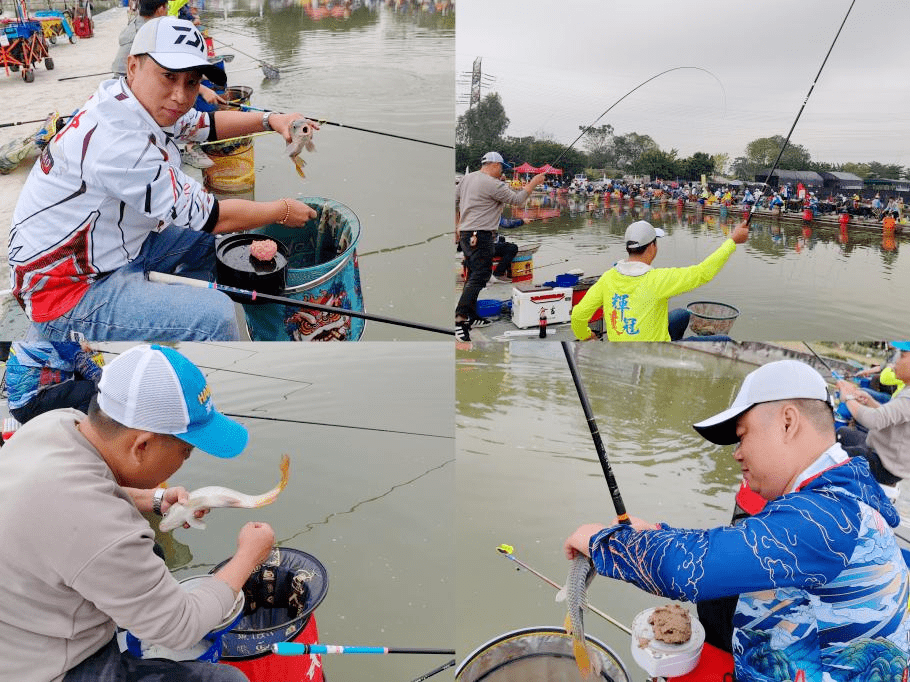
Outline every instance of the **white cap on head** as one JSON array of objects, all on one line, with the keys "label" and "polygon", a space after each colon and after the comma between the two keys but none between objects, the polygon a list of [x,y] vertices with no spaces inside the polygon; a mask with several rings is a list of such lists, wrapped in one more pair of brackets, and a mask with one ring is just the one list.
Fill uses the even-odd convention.
[{"label": "white cap on head", "polygon": [[654,227],[647,221],[642,220],[634,222],[628,226],[625,232],[626,249],[635,249],[643,247],[649,244],[657,238],[665,236],[664,230]]},{"label": "white cap on head", "polygon": [[218,86],[225,86],[227,78],[224,70],[210,63],[207,56],[206,45],[201,33],[191,22],[169,16],[153,18],[144,23],[137,32],[131,47],[130,55],[138,55],[147,54],[157,63],[168,70],[178,72],[192,70],[200,70],[210,80]]},{"label": "white cap on head", "polygon": [[757,404],[788,399],[814,399],[823,401],[833,408],[833,400],[828,392],[826,382],[818,371],[803,362],[792,360],[781,360],[764,365],[747,375],[732,405],[727,409],[707,419],[693,425],[696,431],[707,440],[720,445],[729,445],[738,442],[736,431],[737,418]]}]

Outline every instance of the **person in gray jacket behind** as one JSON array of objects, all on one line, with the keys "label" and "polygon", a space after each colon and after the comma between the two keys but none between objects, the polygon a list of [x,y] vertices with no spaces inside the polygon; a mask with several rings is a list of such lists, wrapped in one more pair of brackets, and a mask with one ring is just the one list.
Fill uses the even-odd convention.
[{"label": "person in gray jacket behind", "polygon": [[189,360],[171,348],[142,345],[129,349],[104,368],[96,396],[87,415],[73,409],[52,410],[33,419],[5,443],[0,458],[0,640],[0,679],[39,682],[151,681],[236,682],[247,678],[235,668],[204,662],[138,658],[120,651],[114,630],[121,626],[143,642],[182,651],[195,645],[228,616],[242,587],[256,566],[267,558],[275,540],[273,530],[265,523],[248,523],[239,532],[236,553],[223,568],[190,592],[183,589],[154,551],[154,532],[141,512],[165,513],[171,505],[189,500],[184,487],[159,487],[181,467],[195,447],[221,458],[235,457],[247,446],[247,429],[216,411],[205,377]]},{"label": "person in gray jacket behind", "polygon": [[467,174],[461,181],[456,190],[456,237],[464,256],[468,271],[467,278],[455,312],[455,328],[456,340],[469,342],[471,326],[484,326],[476,313],[476,304],[479,293],[486,285],[491,277],[496,235],[504,204],[521,205],[528,199],[532,191],[546,179],[545,173],[536,174],[520,191],[513,190],[501,179],[504,169],[512,168],[498,152],[489,152],[482,157],[480,170]]}]

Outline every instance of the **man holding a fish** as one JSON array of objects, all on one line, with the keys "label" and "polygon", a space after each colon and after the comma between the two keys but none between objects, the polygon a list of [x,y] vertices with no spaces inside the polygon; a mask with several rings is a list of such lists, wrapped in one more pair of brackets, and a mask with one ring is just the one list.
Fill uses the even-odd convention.
[{"label": "man holding a fish", "polygon": [[[171,348],[143,345],[129,349],[104,368],[98,393],[86,415],[71,409],[51,411],[29,421],[3,446],[0,469],[0,679],[78,682],[102,679],[154,679],[231,682],[246,679],[236,668],[205,663],[136,658],[121,652],[114,631],[119,625],[144,642],[178,650],[191,648],[227,617],[251,572],[267,558],[275,540],[270,525],[250,522],[239,531],[236,552],[224,567],[189,592],[183,589],[154,551],[154,533],[141,512],[165,513],[191,501],[183,487],[155,488],[176,473],[195,447],[222,459],[236,456],[247,446],[246,428],[216,411],[205,377],[189,360]],[[196,509],[197,518],[208,510]]]},{"label": "man holding a fish", "polygon": [[747,376],[731,407],[693,427],[711,443],[736,446],[733,455],[751,489],[768,501],[763,510],[733,525],[705,530],[686,530],[634,519],[630,525],[583,524],[565,542],[566,557],[590,556],[598,573],[632,583],[653,594],[694,602],[738,595],[731,642],[737,679],[873,679],[863,675],[874,668],[882,679],[900,679],[910,653],[910,574],[892,530],[901,523],[898,513],[874,479],[864,458],[850,458],[836,441],[831,399],[822,375],[804,363],[788,359],[764,365]]},{"label": "man holding a fish", "polygon": [[[211,281],[215,263],[215,235],[248,230],[274,223],[301,227],[316,216],[314,208],[288,197],[266,202],[232,199],[218,200],[197,181],[181,172],[177,143],[224,140],[272,130],[293,143],[295,122],[306,119],[298,113],[223,111],[204,113],[192,109],[203,75],[223,86],[226,73],[208,62],[203,37],[191,23],[168,17],[157,17],[143,24],[133,41],[125,78],[104,81],[89,101],[50,142],[29,175],[14,211],[9,242],[12,291],[45,340],[68,340],[72,331],[94,340],[237,340],[240,334],[232,301],[220,291],[147,281],[146,274],[151,270]],[[318,126],[306,120],[309,134]]]}]

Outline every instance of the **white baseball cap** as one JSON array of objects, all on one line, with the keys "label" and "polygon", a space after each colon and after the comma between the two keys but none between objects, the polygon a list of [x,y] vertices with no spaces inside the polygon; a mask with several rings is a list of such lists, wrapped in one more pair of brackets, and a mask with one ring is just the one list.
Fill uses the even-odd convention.
[{"label": "white baseball cap", "polygon": [[199,69],[210,81],[219,86],[225,86],[227,79],[224,69],[210,63],[207,56],[206,45],[201,33],[191,22],[168,16],[154,18],[144,23],[137,32],[131,47],[130,55],[138,55],[147,54],[159,65],[171,71],[179,72]]},{"label": "white baseball cap", "polygon": [[655,228],[647,221],[642,220],[634,222],[628,226],[625,232],[626,249],[635,249],[643,247],[649,244],[657,238],[665,236],[665,231],[659,228]]},{"label": "white baseball cap", "polygon": [[223,458],[237,456],[246,446],[248,434],[244,426],[222,415],[215,409],[205,377],[193,363],[174,349],[155,345],[140,345],[129,349],[104,367],[98,389],[97,402],[102,411],[114,420],[127,427],[162,434],[170,434],[210,454]]},{"label": "white baseball cap", "polygon": [[494,163],[498,163],[502,165],[504,169],[511,169],[512,165],[505,161],[499,152],[492,151],[486,153],[481,160],[481,164]]},{"label": "white baseball cap", "polygon": [[833,400],[827,389],[826,382],[819,372],[805,363],[795,360],[783,360],[765,364],[747,375],[732,405],[727,409],[692,426],[706,440],[721,445],[735,444],[739,439],[736,435],[736,424],[739,417],[757,404],[788,399],[814,399],[823,401],[833,408]]}]

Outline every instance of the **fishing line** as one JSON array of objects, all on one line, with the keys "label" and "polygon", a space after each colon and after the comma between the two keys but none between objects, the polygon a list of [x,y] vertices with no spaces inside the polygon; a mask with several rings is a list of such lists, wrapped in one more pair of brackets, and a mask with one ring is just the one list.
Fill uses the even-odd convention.
[{"label": "fishing line", "polygon": [[561,341],[562,346],[591,434],[606,480],[612,499],[619,523],[625,525],[631,525],[631,521],[626,511],[613,471],[607,458],[606,453],[585,389],[578,371],[572,348],[574,343],[567,341]]},{"label": "fishing line", "polygon": [[261,416],[249,414],[238,414],[223,412],[225,416],[237,418],[245,418],[288,423],[302,424],[371,431],[434,438],[453,439],[455,436],[412,432],[374,427],[369,427],[337,424],[305,420]]},{"label": "fishing line", "polygon": [[[561,590],[564,586],[557,583],[515,557],[513,553],[514,549],[512,546],[504,544],[496,548],[499,553],[515,563],[521,568],[525,569],[556,589]],[[602,611],[591,605],[586,599],[583,606],[589,610],[630,635],[632,634],[631,629]]]},{"label": "fishing line", "polygon": [[[854,5],[856,0],[852,0],[851,4],[842,22],[816,75],[791,127],[789,132],[771,169],[767,175],[762,187],[759,198],[764,194],[764,190],[777,167],[789,142],[791,136],[812,93],[817,82],[828,59]],[[753,215],[757,209],[759,201],[756,201],[751,210],[746,220],[746,225],[750,224]]]},{"label": "fishing line", "polygon": [[663,75],[677,70],[692,69],[702,71],[712,76],[718,83],[723,91],[724,101],[724,107],[726,111],[726,93],[723,84],[717,76],[710,71],[701,67],[693,66],[682,66],[671,68],[661,72],[649,78],[633,88],[625,94],[604,111],[597,119],[583,130],[573,141],[550,165],[555,167],[556,163],[595,125],[610,111],[627,97],[648,83]]}]

